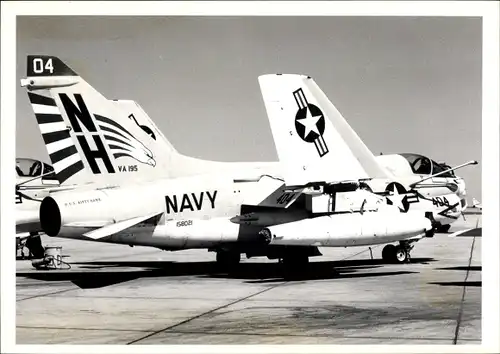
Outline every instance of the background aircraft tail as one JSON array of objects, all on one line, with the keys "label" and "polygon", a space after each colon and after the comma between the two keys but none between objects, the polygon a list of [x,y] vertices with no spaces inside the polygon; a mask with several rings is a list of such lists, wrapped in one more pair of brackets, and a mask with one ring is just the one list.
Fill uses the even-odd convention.
[{"label": "background aircraft tail", "polygon": [[285,180],[288,185],[304,185],[310,182],[338,182],[370,178],[388,178],[389,172],[379,165],[372,153],[352,129],[339,112],[317,85],[312,78],[302,75],[282,74],[260,75],[259,81],[278,155],[285,171]]}]

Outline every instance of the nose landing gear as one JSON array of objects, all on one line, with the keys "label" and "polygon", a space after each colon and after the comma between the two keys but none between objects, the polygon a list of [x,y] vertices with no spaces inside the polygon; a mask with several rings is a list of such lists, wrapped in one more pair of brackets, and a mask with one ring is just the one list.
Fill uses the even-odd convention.
[{"label": "nose landing gear", "polygon": [[415,246],[411,244],[415,241],[400,241],[400,244],[397,246],[390,244],[385,246],[382,251],[382,259],[389,263],[409,263],[411,260],[411,251]]}]

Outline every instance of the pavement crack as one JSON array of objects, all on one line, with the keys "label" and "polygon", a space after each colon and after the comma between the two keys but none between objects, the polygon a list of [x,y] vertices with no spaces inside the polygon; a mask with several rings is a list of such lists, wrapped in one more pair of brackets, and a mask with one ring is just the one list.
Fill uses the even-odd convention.
[{"label": "pavement crack", "polygon": [[476,237],[473,237],[472,243],[471,245],[470,254],[468,262],[468,265],[465,277],[464,282],[460,304],[458,317],[454,335],[453,344],[456,345],[458,340],[460,327],[462,319],[464,303],[465,299],[467,285],[467,281],[469,274],[472,260],[475,243]]},{"label": "pavement crack", "polygon": [[287,283],[286,280],[285,282],[269,287],[259,291],[226,304],[215,308],[198,315],[189,318],[176,324],[166,327],[160,330],[156,331],[144,336],[132,341],[128,342],[127,345],[134,344],[138,342],[153,336],[162,332],[164,332],[204,316],[219,310],[233,305],[246,300],[250,298],[261,294],[274,289]]}]

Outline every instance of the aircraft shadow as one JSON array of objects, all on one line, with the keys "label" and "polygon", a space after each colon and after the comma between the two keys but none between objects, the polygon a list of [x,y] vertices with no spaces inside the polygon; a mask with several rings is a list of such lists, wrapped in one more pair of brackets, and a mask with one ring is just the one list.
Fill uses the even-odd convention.
[{"label": "aircraft shadow", "polygon": [[[49,282],[69,281],[83,289],[100,288],[142,278],[154,278],[184,276],[199,276],[200,278],[239,279],[258,283],[288,281],[372,277],[414,273],[409,271],[363,272],[365,270],[383,267],[386,263],[381,260],[376,259],[372,260],[354,260],[315,262],[311,262],[307,268],[292,274],[285,274],[282,264],[277,263],[242,263],[229,272],[221,270],[215,262],[176,262],[154,261],[113,261],[72,263],[73,269],[65,271],[58,270],[18,272],[17,276]],[[411,263],[425,263],[435,261],[431,258],[413,258]],[[118,269],[120,268],[143,268],[141,269]]]},{"label": "aircraft shadow", "polygon": [[482,287],[482,281],[467,281],[465,282],[431,282],[427,284],[430,284],[444,286],[450,286],[469,287]]},{"label": "aircraft shadow", "polygon": [[[301,272],[285,275],[277,275],[277,277],[271,279],[253,280],[247,280],[246,283],[261,284],[282,282],[286,281],[290,282],[297,281],[320,280],[337,279],[358,278],[373,277],[390,276],[417,273],[419,273],[414,271],[403,271],[381,272],[354,273],[355,271],[344,272],[344,270],[333,270],[319,272],[310,270],[305,272]],[[243,279],[239,276],[232,275],[225,278]],[[214,277],[221,278],[218,276],[211,276]]]},{"label": "aircraft shadow", "polygon": [[478,228],[476,228],[468,231],[464,233],[457,236],[458,237],[482,237],[482,227]]},{"label": "aircraft shadow", "polygon": [[468,271],[466,270],[473,271],[482,271],[482,266],[469,266],[471,267],[465,266],[457,266],[455,267],[451,267],[435,268],[438,270],[459,270]]}]

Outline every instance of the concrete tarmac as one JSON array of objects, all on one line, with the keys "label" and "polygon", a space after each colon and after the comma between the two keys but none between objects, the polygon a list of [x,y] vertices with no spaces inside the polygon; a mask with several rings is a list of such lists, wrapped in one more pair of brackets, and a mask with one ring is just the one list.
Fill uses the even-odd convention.
[{"label": "concrete tarmac", "polygon": [[[407,264],[385,264],[380,260],[382,246],[348,248],[320,248],[324,256],[311,258],[310,270],[296,279],[284,279],[277,262],[261,257],[248,260],[243,257],[240,269],[223,273],[215,268],[215,254],[202,250],[167,252],[145,247],[134,247],[43,237],[43,245],[62,246],[71,270],[34,271],[30,261],[17,261],[17,313],[16,344],[481,344],[481,237],[449,237],[443,233],[417,242],[412,252],[412,262]],[[460,221],[449,231],[475,224],[475,216],[468,216],[467,225]]]}]

